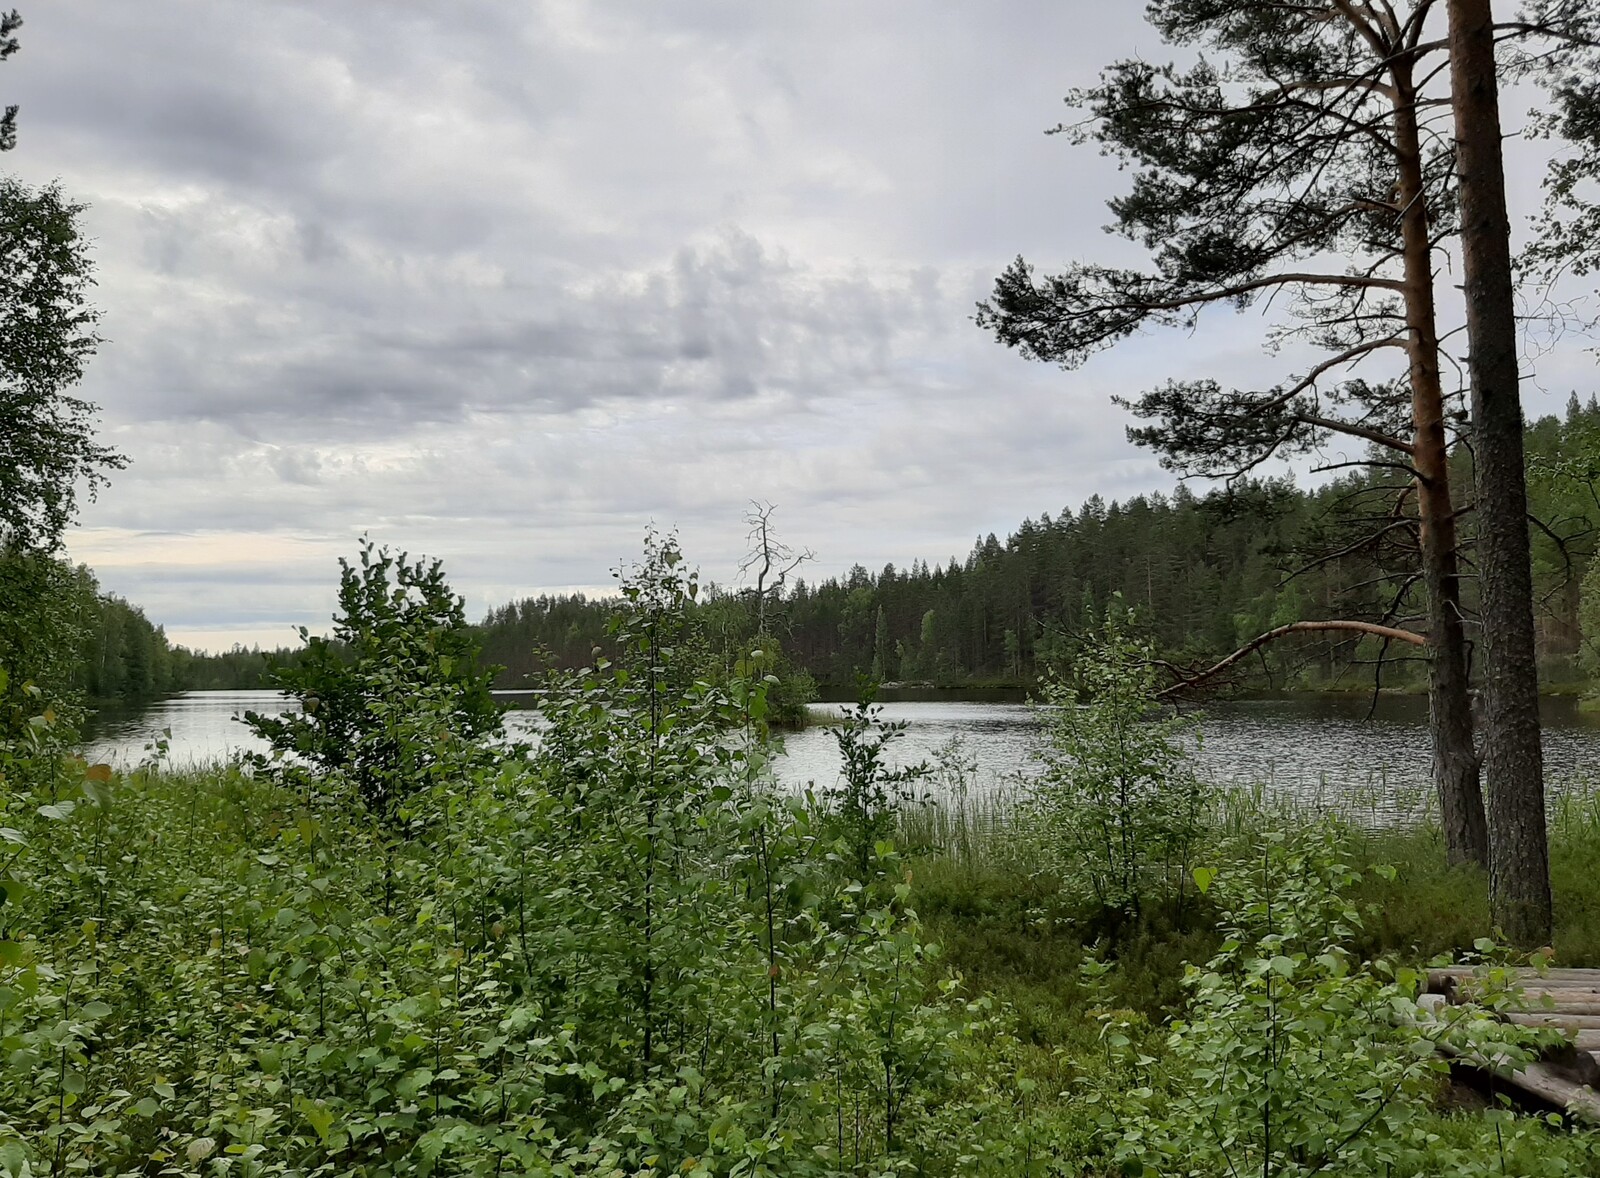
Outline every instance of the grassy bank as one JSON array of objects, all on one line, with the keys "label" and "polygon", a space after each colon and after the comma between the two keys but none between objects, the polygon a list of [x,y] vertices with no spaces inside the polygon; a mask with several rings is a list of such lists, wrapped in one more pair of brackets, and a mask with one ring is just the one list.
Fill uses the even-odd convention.
[{"label": "grassy bank", "polygon": [[[1041,993],[1070,997],[1071,989],[1054,983],[1073,976],[1087,948],[1106,935],[1102,913],[1074,903],[1060,881],[1036,870],[1025,859],[1028,842],[1018,831],[1019,793],[1004,791],[907,809],[901,820],[901,840],[914,849],[919,910],[946,947],[948,959],[969,977],[986,979],[998,991],[1042,986]],[[1448,866],[1441,832],[1421,803],[1411,823],[1386,827],[1353,822],[1341,824],[1345,844],[1363,877],[1351,894],[1367,917],[1360,945],[1368,956],[1394,955],[1418,965],[1440,955],[1469,956],[1490,926],[1486,874],[1479,869]],[[1555,919],[1554,965],[1600,967],[1600,795],[1587,789],[1552,801],[1549,832]],[[1165,995],[1178,970],[1151,941],[1168,942],[1178,960],[1196,960],[1216,938],[1210,912],[1197,905],[1182,922],[1160,911],[1132,933],[1133,954],[1155,953],[1148,965],[1129,970],[1132,993]],[[1326,809],[1239,791],[1220,803],[1219,829],[1234,836],[1250,831],[1291,830],[1327,821]],[[1392,879],[1371,870],[1380,866],[1396,869]],[[1159,1014],[1163,1006],[1141,1002],[1150,1013]]]},{"label": "grassy bank", "polygon": [[[225,767],[84,778],[81,768],[8,805],[6,948],[0,967],[0,1172],[184,1174],[859,1174],[884,1172],[1103,1175],[1126,1172],[1114,1149],[1149,1108],[1118,1105],[1124,1090],[1180,1091],[1189,1059],[1169,1042],[1169,1020],[1194,1013],[1185,968],[1217,955],[1222,884],[1122,919],[1095,908],[1028,862],[1013,797],[905,811],[900,839],[913,853],[884,860],[901,889],[882,893],[857,933],[841,934],[858,883],[792,856],[777,878],[788,935],[729,921],[728,910],[767,911],[747,857],[786,856],[815,820],[744,828],[746,856],[723,859],[702,897],[670,892],[677,946],[656,965],[682,970],[662,1032],[691,1037],[664,1066],[642,1060],[628,915],[611,906],[612,866],[566,862],[579,847],[543,792],[551,780],[502,771],[417,805],[408,836],[334,797],[315,797]],[[1436,832],[1426,827],[1400,832],[1345,831],[1343,845],[1360,876],[1349,897],[1364,913],[1359,953],[1420,962],[1439,952],[1471,950],[1487,919],[1482,877],[1445,868]],[[1396,1165],[1394,1174],[1451,1173],[1595,1173],[1592,1139],[1433,1103],[1437,1082],[1421,1077],[1416,1104],[1437,1163]],[[1553,824],[1560,964],[1600,964],[1600,807],[1588,796],[1565,803]],[[1246,831],[1306,824],[1309,815],[1237,802],[1215,826],[1201,858],[1227,873],[1229,849]],[[884,1147],[872,1073],[888,1057],[909,1068],[899,1137]],[[853,1160],[855,1132],[881,1139]],[[1399,868],[1392,881],[1365,869],[1384,862]],[[800,930],[807,920],[827,925],[817,942]],[[921,923],[890,915],[901,902]],[[849,1042],[861,1064],[835,1056]]]}]

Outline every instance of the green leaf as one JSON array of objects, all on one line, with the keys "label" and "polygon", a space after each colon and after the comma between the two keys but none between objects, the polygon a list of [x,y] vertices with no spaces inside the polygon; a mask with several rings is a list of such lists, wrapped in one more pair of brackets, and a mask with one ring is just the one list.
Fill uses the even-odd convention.
[{"label": "green leaf", "polygon": [[1195,867],[1192,872],[1192,876],[1197,888],[1202,895],[1207,894],[1212,883],[1216,877],[1216,873],[1214,869],[1203,867]]},{"label": "green leaf", "polygon": [[303,1098],[299,1103],[300,1111],[322,1142],[326,1143],[335,1118],[333,1111]]}]

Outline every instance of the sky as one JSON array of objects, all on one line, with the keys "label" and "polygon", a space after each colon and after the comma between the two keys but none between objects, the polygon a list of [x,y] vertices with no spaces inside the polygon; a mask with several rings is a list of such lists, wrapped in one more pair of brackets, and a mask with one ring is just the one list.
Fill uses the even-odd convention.
[{"label": "sky", "polygon": [[[1185,374],[1275,383],[1283,361],[1264,354],[1261,314],[1209,313],[1198,332],[1141,336],[1071,372],[1024,361],[973,325],[973,307],[1016,254],[1050,267],[1078,258],[1133,262],[1132,247],[1102,233],[1106,202],[1127,182],[1110,160],[1044,131],[1070,115],[1061,98],[1116,57],[1169,58],[1133,2],[924,0],[517,0],[140,0],[22,0],[21,52],[0,67],[0,99],[21,105],[19,144],[0,166],[88,203],[104,339],[81,393],[102,406],[102,438],[132,460],[68,534],[69,554],[191,648],[292,644],[296,625],[326,628],[339,561],[362,537],[441,560],[471,614],[539,592],[606,591],[612,570],[638,556],[646,527],[673,530],[708,580],[734,582],[751,500],[774,504],[780,536],[815,553],[808,577],[965,556],[978,536],[1011,533],[1025,517],[1171,487],[1174,478],[1125,439],[1126,414],[1109,400]],[[1593,358],[1571,341],[1543,360],[1527,405],[1536,414],[1593,389]],[[1535,207],[1540,157],[1515,168],[1514,204]]]}]

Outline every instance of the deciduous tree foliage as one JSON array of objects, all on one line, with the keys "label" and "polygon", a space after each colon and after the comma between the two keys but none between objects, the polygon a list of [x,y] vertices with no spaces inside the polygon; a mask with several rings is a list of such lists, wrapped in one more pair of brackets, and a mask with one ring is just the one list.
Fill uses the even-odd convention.
[{"label": "deciduous tree foliage", "polygon": [[[95,406],[68,392],[81,380],[84,364],[100,342],[94,331],[97,314],[85,301],[93,270],[77,223],[84,206],[66,201],[55,184],[36,191],[13,177],[0,177],[0,549],[52,552],[75,512],[77,483],[84,482],[91,497],[105,481],[105,471],[122,467],[124,458],[92,440]],[[17,53],[21,17],[15,10],[0,14],[0,62]],[[15,147],[17,106],[12,104],[0,116],[0,152]]]},{"label": "deciduous tree foliage", "polygon": [[341,559],[339,602],[331,639],[300,631],[306,649],[297,664],[278,668],[274,682],[297,699],[301,710],[273,717],[247,711],[244,721],[272,746],[272,756],[259,758],[260,767],[291,780],[344,781],[373,811],[392,818],[408,795],[444,781],[484,761],[483,741],[501,731],[501,711],[489,692],[495,669],[478,666],[478,643],[464,616],[462,599],[451,593],[439,561],[414,562],[364,539],[357,566]]},{"label": "deciduous tree foliage", "polygon": [[87,242],[78,229],[83,206],[67,200],[56,185],[34,190],[14,178],[0,176],[0,546],[54,552],[77,509],[77,486],[84,485],[91,496],[106,482],[106,471],[122,468],[126,459],[94,440],[95,405],[72,394],[100,340],[94,331],[97,315],[86,299],[93,277]]},{"label": "deciduous tree foliage", "polygon": [[[7,59],[18,51],[19,40],[13,35],[22,23],[19,13],[14,9],[7,13],[0,13],[0,61]],[[16,121],[19,107],[15,104],[9,104],[0,115],[0,152],[13,149],[16,141]]]}]

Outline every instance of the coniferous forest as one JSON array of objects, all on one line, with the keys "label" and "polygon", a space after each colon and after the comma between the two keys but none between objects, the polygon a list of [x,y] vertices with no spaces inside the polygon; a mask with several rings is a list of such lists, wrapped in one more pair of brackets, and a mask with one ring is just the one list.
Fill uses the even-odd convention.
[{"label": "coniferous forest", "polygon": [[[796,580],[774,618],[785,654],[820,683],[848,690],[863,674],[882,681],[1029,685],[1052,665],[1068,661],[1082,637],[1094,633],[1110,608],[1134,608],[1163,659],[1188,664],[1219,658],[1273,627],[1301,619],[1358,618],[1414,626],[1421,611],[1414,511],[1409,513],[1402,480],[1357,473],[1305,491],[1287,481],[1247,480],[1228,488],[1140,496],[1120,504],[1099,499],[1024,521],[1008,537],[981,536],[964,557],[871,569],[859,564],[843,579]],[[1537,604],[1536,619],[1543,679],[1550,687],[1572,689],[1600,669],[1592,643],[1600,640],[1600,578],[1585,582],[1600,533],[1600,407],[1573,397],[1564,416],[1543,418],[1527,431]],[[580,667],[605,643],[606,600],[543,596],[492,609],[481,626],[486,658],[505,669],[502,686],[525,685],[547,665]],[[1416,686],[1424,672],[1398,652],[1378,673],[1377,643],[1303,639],[1268,647],[1240,684],[1259,690],[1352,690]],[[737,601],[745,587],[733,584],[719,592]],[[1471,545],[1471,514],[1461,529]]]}]

